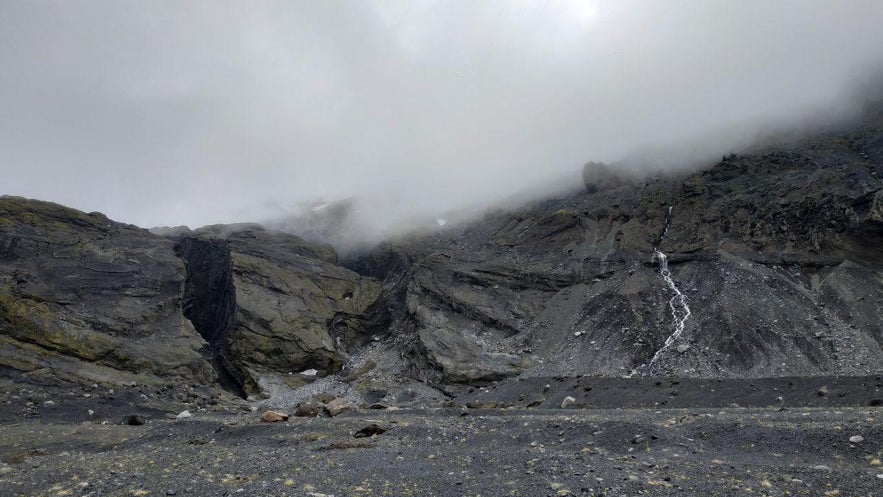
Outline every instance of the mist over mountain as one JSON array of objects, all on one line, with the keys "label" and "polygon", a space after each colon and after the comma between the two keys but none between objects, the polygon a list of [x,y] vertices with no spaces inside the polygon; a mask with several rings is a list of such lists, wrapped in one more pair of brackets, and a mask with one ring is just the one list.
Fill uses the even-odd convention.
[{"label": "mist over mountain", "polygon": [[[10,196],[0,197],[0,377],[14,388],[35,384],[66,390],[83,381],[125,386],[221,389],[248,399],[292,406],[318,394],[350,398],[352,402],[426,406],[448,399],[509,404],[560,401],[561,388],[526,402],[524,388],[550,377],[632,380],[637,402],[646,402],[643,379],[762,380],[773,389],[781,378],[836,378],[859,390],[849,403],[873,401],[883,366],[883,272],[883,103],[868,104],[859,119],[847,125],[745,153],[729,154],[699,169],[639,174],[596,161],[584,165],[579,190],[516,203],[475,216],[412,220],[433,226],[380,240],[375,246],[343,245],[347,252],[309,238],[350,242],[376,235],[351,224],[362,216],[359,202],[330,202],[310,207],[311,217],[289,220],[300,236],[251,222],[152,231],[53,203]],[[472,387],[499,385],[476,396]],[[151,390],[164,403],[170,395]]]},{"label": "mist over mountain", "polygon": [[802,127],[851,115],[862,100],[861,82],[879,68],[883,6],[878,2],[665,2],[604,2],[563,0],[551,2],[187,2],[4,2],[0,22],[0,138],[3,193],[49,199],[144,226],[219,223],[286,218],[327,202],[351,201],[362,206],[355,225],[369,241],[459,212],[480,210],[520,192],[537,193],[537,186],[557,182],[579,184],[579,170],[586,161],[649,163],[664,170],[742,149],[770,129]]},{"label": "mist over mountain", "polygon": [[883,447],[883,159],[883,2],[776,1],[412,0],[347,1],[0,0],[0,495],[645,495],[880,495]]}]

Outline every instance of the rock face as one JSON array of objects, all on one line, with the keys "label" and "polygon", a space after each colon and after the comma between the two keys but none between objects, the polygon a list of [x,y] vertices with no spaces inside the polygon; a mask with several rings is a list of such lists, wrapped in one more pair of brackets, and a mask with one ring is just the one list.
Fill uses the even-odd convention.
[{"label": "rock face", "polygon": [[177,251],[188,267],[185,313],[209,343],[222,363],[248,394],[258,394],[267,388],[268,375],[295,373],[308,369],[317,369],[322,375],[338,371],[347,356],[347,352],[364,344],[376,333],[384,333],[386,329],[385,308],[381,303],[382,289],[379,283],[336,265],[336,255],[331,247],[307,243],[297,236],[265,229],[257,225],[207,227],[178,238]]},{"label": "rock face", "polygon": [[[368,254],[340,265],[333,248],[256,225],[212,226],[193,231],[183,227],[164,229],[163,236],[49,203],[12,198],[0,198],[0,375],[47,381],[214,385],[217,381],[246,393],[296,402],[320,393],[372,403],[415,405],[513,376],[508,385],[578,375],[719,378],[854,376],[883,373],[883,116],[877,113],[855,128],[756,153],[727,156],[697,173],[639,179],[597,164],[587,167],[586,192],[531,204],[517,210],[492,212],[475,221],[383,243]],[[527,407],[546,400],[525,398]]]},{"label": "rock face", "polygon": [[625,172],[613,166],[609,166],[601,162],[589,162],[584,165],[582,175],[585,188],[588,193],[595,193],[601,190],[609,189],[623,186],[635,181],[634,175]]},{"label": "rock face", "polygon": [[139,228],[114,222],[99,214],[87,214],[54,204],[4,196],[0,200],[0,369],[7,375],[51,382],[164,384],[170,382],[209,383],[215,380],[215,371],[202,355],[205,343],[182,313],[182,293],[185,275],[183,263],[174,256],[171,242]]},{"label": "rock face", "polygon": [[[852,130],[818,136],[786,147],[745,155],[731,155],[698,173],[625,182],[593,178],[587,193],[536,203],[514,212],[492,213],[473,223],[427,236],[387,242],[350,265],[360,272],[383,279],[389,298],[393,335],[400,336],[416,369],[437,383],[477,383],[512,375],[627,375],[719,377],[826,375],[860,375],[883,372],[883,180],[883,119],[879,113]],[[663,259],[672,282],[670,286],[661,273]]]}]

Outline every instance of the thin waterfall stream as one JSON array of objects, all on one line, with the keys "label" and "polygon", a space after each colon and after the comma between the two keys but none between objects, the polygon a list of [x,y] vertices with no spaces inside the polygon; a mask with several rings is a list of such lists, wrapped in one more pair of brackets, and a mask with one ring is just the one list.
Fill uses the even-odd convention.
[{"label": "thin waterfall stream", "polygon": [[660,273],[668,286],[674,294],[669,302],[675,326],[674,332],[666,339],[662,347],[658,349],[647,366],[647,373],[652,375],[658,367],[657,363],[664,352],[668,349],[682,336],[685,326],[686,321],[690,317],[691,311],[685,295],[681,292],[672,278],[668,266],[667,255],[657,249],[654,253],[654,257],[659,260],[660,268]]},{"label": "thin waterfall stream", "polygon": [[643,374],[652,375],[656,373],[659,367],[658,363],[662,356],[683,334],[686,321],[692,314],[686,297],[672,278],[669,268],[667,255],[658,248],[668,231],[673,208],[669,205],[663,231],[654,250],[653,259],[659,262],[660,273],[669,288],[674,294],[669,301],[669,306],[671,310],[674,322],[674,332],[666,338],[662,347],[657,350],[649,362],[633,370],[627,377],[633,376],[641,369]]}]

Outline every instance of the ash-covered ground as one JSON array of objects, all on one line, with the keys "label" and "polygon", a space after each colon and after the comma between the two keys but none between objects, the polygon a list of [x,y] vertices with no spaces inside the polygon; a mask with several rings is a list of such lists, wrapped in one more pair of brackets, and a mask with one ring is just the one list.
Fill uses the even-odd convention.
[{"label": "ash-covered ground", "polygon": [[[330,418],[327,414],[296,416],[296,406],[249,402],[191,392],[112,391],[89,387],[73,393],[6,385],[0,411],[0,494],[12,496],[138,496],[157,495],[356,496],[362,495],[525,496],[749,495],[878,496],[883,484],[883,377],[741,381],[562,379],[549,378],[524,385],[466,389],[444,407],[414,409],[348,408]],[[264,423],[260,415],[270,408],[291,416],[287,421]]]}]

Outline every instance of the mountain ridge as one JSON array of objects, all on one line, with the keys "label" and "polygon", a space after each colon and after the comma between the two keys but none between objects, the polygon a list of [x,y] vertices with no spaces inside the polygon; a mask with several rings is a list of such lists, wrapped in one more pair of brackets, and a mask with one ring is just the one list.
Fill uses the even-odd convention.
[{"label": "mountain ridge", "polygon": [[[818,135],[781,149],[728,155],[706,169],[646,177],[619,177],[609,182],[588,163],[585,192],[540,200],[515,209],[493,211],[472,222],[453,223],[384,242],[368,252],[339,261],[334,248],[253,224],[170,229],[156,233],[50,203],[10,197],[0,198],[0,276],[3,283],[0,337],[4,341],[3,372],[13,383],[41,375],[53,381],[168,384],[184,389],[226,386],[251,398],[296,399],[326,390],[356,401],[415,404],[443,401],[464,385],[486,385],[506,379],[559,376],[741,378],[805,376],[865,376],[883,373],[883,221],[883,120],[878,112],[853,128]],[[143,340],[137,351],[124,339],[128,331],[115,313],[135,315],[144,336],[175,336],[185,347]]]}]

